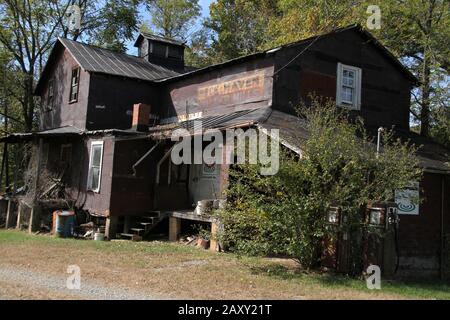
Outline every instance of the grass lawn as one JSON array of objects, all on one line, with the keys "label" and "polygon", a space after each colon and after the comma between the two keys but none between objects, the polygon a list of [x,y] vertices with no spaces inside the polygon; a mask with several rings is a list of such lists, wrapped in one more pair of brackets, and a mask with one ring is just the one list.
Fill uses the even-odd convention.
[{"label": "grass lawn", "polygon": [[110,286],[116,286],[145,293],[184,299],[450,299],[450,286],[436,281],[407,282],[391,281],[383,281],[381,290],[372,291],[367,289],[364,281],[330,274],[308,273],[300,272],[293,261],[288,260],[247,257],[239,257],[232,254],[214,253],[181,244],[158,242],[100,242],[65,239],[59,239],[49,236],[37,236],[15,231],[2,231],[0,233],[0,266],[13,266],[47,274],[64,275],[67,265],[76,264],[81,267],[83,278]]}]

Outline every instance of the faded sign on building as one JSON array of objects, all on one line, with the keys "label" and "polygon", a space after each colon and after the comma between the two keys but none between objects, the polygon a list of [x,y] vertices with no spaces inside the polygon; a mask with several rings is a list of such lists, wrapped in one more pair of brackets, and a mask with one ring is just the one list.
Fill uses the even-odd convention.
[{"label": "faded sign on building", "polygon": [[213,99],[219,97],[224,98],[222,97],[237,94],[244,94],[249,92],[263,94],[264,90],[264,72],[259,72],[255,74],[235,79],[228,81],[221,82],[217,84],[207,86],[199,87],[198,90],[198,95],[197,97],[199,101],[203,101],[209,99]]}]

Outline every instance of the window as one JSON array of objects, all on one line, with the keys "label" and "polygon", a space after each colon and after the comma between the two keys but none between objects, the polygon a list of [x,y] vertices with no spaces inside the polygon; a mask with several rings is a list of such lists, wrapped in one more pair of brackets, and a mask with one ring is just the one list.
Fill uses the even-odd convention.
[{"label": "window", "polygon": [[69,165],[71,164],[72,154],[72,145],[70,144],[65,144],[61,146],[60,161],[61,163]]},{"label": "window", "polygon": [[153,56],[162,58],[166,58],[167,56],[167,46],[157,43],[152,43],[152,50],[151,52]]},{"label": "window", "polygon": [[47,110],[52,110],[54,106],[54,81],[52,78],[49,82],[48,86],[47,99]]},{"label": "window", "polygon": [[47,168],[48,161],[49,155],[49,143],[44,143],[43,146],[42,155],[41,153],[42,158],[41,163],[41,168],[43,169]]},{"label": "window", "polygon": [[70,93],[70,101],[71,103],[79,101],[78,100],[79,87],[80,77],[80,68],[77,68],[72,70],[71,84]]},{"label": "window", "polygon": [[172,59],[181,60],[183,59],[183,53],[181,48],[176,47],[172,46],[168,46],[168,55],[167,53],[168,58]]},{"label": "window", "polygon": [[346,107],[350,109],[360,110],[361,104],[361,82],[362,70],[356,67],[344,65],[338,62],[337,77],[337,90],[336,101],[339,106]]},{"label": "window", "polygon": [[95,192],[100,192],[101,178],[102,165],[103,151],[103,141],[94,141],[91,145],[90,160],[89,164],[88,185],[88,189]]}]

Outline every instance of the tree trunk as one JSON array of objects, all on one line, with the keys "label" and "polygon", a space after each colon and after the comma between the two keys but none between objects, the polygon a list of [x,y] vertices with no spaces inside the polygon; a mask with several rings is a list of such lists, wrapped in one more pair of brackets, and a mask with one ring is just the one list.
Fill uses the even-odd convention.
[{"label": "tree trunk", "polygon": [[26,129],[27,132],[31,132],[33,128],[34,108],[33,86],[34,82],[33,75],[31,74],[27,74],[25,79],[24,82],[24,91],[23,108],[22,112],[24,117]]},{"label": "tree trunk", "polygon": [[430,78],[431,74],[430,70],[428,53],[426,51],[424,54],[423,68],[422,81],[422,95],[421,112],[420,116],[421,124],[421,136],[428,136],[430,127],[430,86]]}]

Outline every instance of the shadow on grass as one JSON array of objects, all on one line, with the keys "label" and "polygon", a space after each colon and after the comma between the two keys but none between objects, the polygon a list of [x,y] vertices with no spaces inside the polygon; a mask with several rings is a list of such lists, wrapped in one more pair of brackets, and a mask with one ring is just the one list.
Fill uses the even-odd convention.
[{"label": "shadow on grass", "polygon": [[341,288],[353,289],[367,292],[371,292],[375,295],[378,293],[388,293],[395,294],[409,298],[434,299],[439,299],[450,300],[450,283],[436,278],[428,279],[406,279],[382,280],[382,289],[372,291],[367,288],[365,279],[361,277],[357,278],[331,272],[313,271],[306,271],[299,268],[294,268],[279,264],[266,264],[268,265],[249,266],[250,272],[255,275],[260,275],[277,278],[277,279],[300,282],[306,284],[317,285],[332,288]]}]

